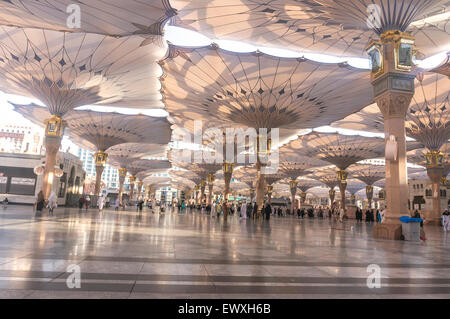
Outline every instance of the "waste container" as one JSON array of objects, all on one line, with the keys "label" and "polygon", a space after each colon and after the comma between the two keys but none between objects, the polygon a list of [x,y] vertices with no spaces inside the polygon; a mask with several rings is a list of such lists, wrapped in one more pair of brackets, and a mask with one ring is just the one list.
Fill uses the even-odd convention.
[{"label": "waste container", "polygon": [[403,216],[399,218],[402,223],[402,233],[406,241],[420,241],[420,223],[424,220],[420,218],[412,218],[407,216]]}]

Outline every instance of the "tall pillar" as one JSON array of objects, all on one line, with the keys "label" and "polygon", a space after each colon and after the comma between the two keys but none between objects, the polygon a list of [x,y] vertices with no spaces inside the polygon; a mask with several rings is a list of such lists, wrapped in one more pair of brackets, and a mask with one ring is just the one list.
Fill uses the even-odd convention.
[{"label": "tall pillar", "polygon": [[232,176],[233,168],[233,164],[231,163],[225,162],[223,165],[223,170],[225,183],[224,194],[224,204],[225,202],[224,209],[224,219],[226,220],[228,216],[229,210],[228,212],[228,207],[226,204],[228,201],[228,195],[230,192],[230,185]]},{"label": "tall pillar", "polygon": [[134,175],[130,175],[129,177],[130,187],[129,202],[131,202],[133,201],[134,193],[134,189],[136,180],[136,176]]},{"label": "tall pillar", "polygon": [[331,202],[331,206],[333,205],[335,198],[335,192],[334,188],[333,188],[329,190],[329,197]]},{"label": "tall pillar", "polygon": [[201,181],[200,184],[200,190],[201,194],[200,199],[200,204],[204,203],[203,202],[204,196],[205,198],[205,193],[206,183],[205,181]]},{"label": "tall pillar", "polygon": [[123,204],[122,200],[123,188],[124,183],[127,173],[127,169],[123,168],[121,168],[118,170],[119,176],[119,193],[118,191],[119,200],[121,207]]},{"label": "tall pillar", "polygon": [[346,204],[345,202],[346,198],[345,193],[347,185],[347,179],[348,173],[344,170],[340,170],[337,172],[338,178],[338,186],[340,191],[341,199],[341,208],[343,208],[345,212],[344,215],[345,216],[347,215],[346,210]]},{"label": "tall pillar", "polygon": [[401,225],[398,217],[409,215],[408,208],[408,195],[407,172],[405,117],[415,90],[412,56],[413,57],[414,38],[408,34],[398,31],[389,31],[381,35],[381,41],[373,41],[368,47],[368,53],[371,57],[372,63],[371,81],[373,86],[375,100],[384,118],[384,123],[386,146],[386,211],[383,223],[378,223],[374,229],[374,237],[388,239],[401,239]]},{"label": "tall pillar", "polygon": [[98,152],[94,154],[96,167],[96,179],[94,195],[98,197],[101,189],[101,181],[102,175],[107,158],[107,154],[103,151],[99,150]]},{"label": "tall pillar", "polygon": [[255,194],[255,190],[254,188],[250,188],[250,202],[253,203],[254,198]]},{"label": "tall pillar", "polygon": [[300,203],[303,208],[303,204],[304,205],[306,201],[307,193],[302,191],[300,194]]},{"label": "tall pillar", "polygon": [[46,126],[45,133],[45,141],[46,155],[44,172],[43,176],[42,191],[46,200],[50,196],[53,184],[56,161],[56,157],[60,147],[63,135],[64,129],[64,121],[58,116],[54,116],[43,122]]},{"label": "tall pillar", "polygon": [[265,188],[265,178],[264,174],[261,173],[261,165],[258,161],[256,164],[257,172],[256,191],[256,203],[258,206],[258,212],[262,210],[262,207],[264,202]]},{"label": "tall pillar", "polygon": [[214,173],[213,175],[212,173],[208,175],[208,192],[209,190],[208,196],[207,205],[211,205],[212,203],[212,199],[213,187],[215,179]]},{"label": "tall pillar", "polygon": [[141,195],[142,193],[143,182],[142,181],[138,181],[137,184],[137,198],[138,200]]},{"label": "tall pillar", "polygon": [[366,195],[368,202],[369,209],[373,208],[372,207],[373,193],[373,186],[369,185],[367,185],[366,188]]},{"label": "tall pillar", "polygon": [[267,185],[268,202],[268,204],[272,205],[271,204],[271,200],[273,191],[273,186],[271,185]]},{"label": "tall pillar", "polygon": [[195,185],[195,205],[198,205],[199,203],[199,197],[198,199],[199,191],[199,185]]},{"label": "tall pillar", "polygon": [[290,210],[292,216],[294,214],[295,202],[295,197],[296,195],[298,182],[295,180],[291,180],[289,184],[290,185],[291,197],[291,208]]},{"label": "tall pillar", "polygon": [[430,223],[439,225],[441,216],[441,211],[440,202],[441,201],[440,194],[440,186],[442,178],[444,173],[444,169],[443,164],[444,154],[438,151],[432,151],[426,154],[427,164],[427,173],[432,183],[432,199],[433,209],[430,218]]}]

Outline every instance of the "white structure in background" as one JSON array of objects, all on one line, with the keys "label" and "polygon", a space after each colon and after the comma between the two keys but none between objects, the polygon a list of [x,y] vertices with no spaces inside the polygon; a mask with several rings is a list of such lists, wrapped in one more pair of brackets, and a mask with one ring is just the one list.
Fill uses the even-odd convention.
[{"label": "white structure in background", "polygon": [[[409,206],[411,210],[417,209],[422,212],[428,212],[432,211],[433,207],[432,198],[432,187],[430,179],[427,177],[422,178],[411,178],[408,180],[409,194]],[[443,211],[450,206],[450,186],[442,185],[440,187],[440,210]]]},{"label": "white structure in background", "polygon": [[37,126],[28,121],[19,120],[17,119],[13,120],[9,119],[7,122],[0,121],[0,152],[5,153],[27,154],[40,155],[42,151],[43,140],[44,132],[43,128]]},{"label": "white structure in background", "polygon": [[[78,151],[78,156],[82,163],[84,171],[85,170],[88,177],[95,179],[96,173],[95,164],[95,160],[93,156],[93,152],[90,152],[86,150],[79,148]],[[118,170],[114,168],[107,164],[106,164],[104,170],[102,174],[102,180],[106,185],[106,189],[119,189],[119,179]]]}]

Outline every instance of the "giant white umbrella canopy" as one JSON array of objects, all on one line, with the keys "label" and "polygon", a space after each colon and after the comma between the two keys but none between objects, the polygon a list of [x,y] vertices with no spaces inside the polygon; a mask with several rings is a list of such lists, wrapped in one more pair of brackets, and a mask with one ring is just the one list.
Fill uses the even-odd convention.
[{"label": "giant white umbrella canopy", "polygon": [[[108,155],[107,150],[112,147],[125,143],[152,143],[165,144],[169,142],[171,133],[169,124],[167,119],[151,117],[144,115],[128,115],[111,112],[99,112],[84,110],[71,110],[64,118],[68,136],[72,137],[73,141],[81,147],[95,152],[96,176],[95,195],[98,195],[100,189],[101,177]],[[50,115],[47,108],[36,105],[14,105],[14,110],[38,125],[43,125],[43,119],[48,118]]]},{"label": "giant white umbrella canopy", "polygon": [[131,158],[125,163],[122,162],[123,157],[119,156],[111,156],[110,160],[112,167],[117,167],[124,168],[130,175],[130,199],[133,200],[134,188],[134,183],[138,174],[143,172],[152,173],[165,171],[171,167],[171,163],[167,160],[158,160],[136,159]]},{"label": "giant white umbrella canopy", "polygon": [[[421,52],[428,55],[444,51],[449,42],[450,35],[447,27],[449,16],[440,14],[448,12],[448,0],[312,0],[308,1],[280,0],[267,1],[263,0],[230,0],[225,3],[221,0],[202,0],[198,1],[180,0],[172,0],[171,4],[179,13],[175,20],[177,25],[196,30],[212,38],[245,41],[252,44],[305,51],[320,52],[341,56],[365,56],[365,48],[372,38],[384,32],[391,30],[407,31],[416,37],[416,42]],[[370,14],[367,10],[374,4],[378,5],[380,9],[379,25],[373,27],[367,23]]]},{"label": "giant white umbrella canopy", "polygon": [[[166,118],[156,117],[152,117],[140,114],[136,115],[128,115],[115,112],[100,112],[88,110],[71,110],[64,118],[66,125],[66,134],[73,139],[76,144],[85,149],[92,151],[101,151],[105,152],[109,149],[114,147],[120,153],[119,147],[128,153],[136,153],[141,144],[141,152],[144,153],[151,151],[149,145],[139,143],[145,143],[160,144],[155,151],[160,152],[165,149],[160,145],[166,145],[170,140],[171,134],[170,125]],[[43,126],[43,120],[50,116],[48,108],[33,104],[27,105],[11,104],[14,106],[14,110],[29,120],[38,125]],[[123,145],[118,146],[125,143],[132,143]]]},{"label": "giant white umbrella canopy", "polygon": [[38,99],[47,107],[52,117],[47,122],[45,142],[46,152],[46,162],[42,187],[44,195],[48,199],[52,186],[57,151],[60,147],[64,126],[61,118],[76,107],[93,104],[97,104],[132,107],[163,107],[161,100],[159,76],[161,75],[161,67],[155,62],[165,55],[166,49],[155,46],[140,47],[143,38],[136,36],[118,38],[97,34],[73,33],[27,28],[4,26],[0,25],[0,71],[3,75],[0,79],[0,91]]},{"label": "giant white umbrella canopy", "polygon": [[143,39],[136,36],[117,38],[95,34],[71,33],[34,29],[29,29],[0,26],[0,69],[3,75],[0,80],[0,89],[6,93],[16,94],[38,99],[47,107],[52,115],[62,116],[72,109],[83,105],[98,104],[141,108],[162,107],[160,90],[161,86],[158,78],[161,74],[161,67],[155,62],[165,56],[166,50],[155,50],[150,47],[139,47]]},{"label": "giant white umbrella canopy", "polygon": [[[330,64],[313,62],[306,59],[284,58],[272,56],[258,52],[248,53],[238,53],[222,50],[214,46],[200,48],[188,49],[172,47],[163,65],[165,74],[163,84],[166,108],[170,115],[169,120],[173,118],[208,121],[213,120],[219,128],[231,127],[236,128],[265,128],[269,131],[278,128],[298,130],[316,126],[325,125],[354,112],[373,101],[367,72],[341,64]],[[260,169],[262,165],[258,160],[257,202],[260,208],[263,200],[264,181]]]},{"label": "giant white umbrella canopy", "polygon": [[[177,13],[170,5],[169,0],[161,0],[93,1],[54,0],[50,1],[28,0],[10,0],[0,2],[0,24],[20,27],[37,28],[59,31],[93,33],[118,37],[136,34],[148,38],[147,43],[158,36],[162,36],[164,24]],[[75,14],[74,5],[79,7],[79,25],[69,25],[68,21],[74,24],[76,20],[69,18]]]},{"label": "giant white umbrella canopy", "polygon": [[[325,125],[359,110],[373,101],[369,80],[369,74],[364,70],[359,70],[343,64],[319,63],[300,58],[281,58],[258,52],[246,53],[237,53],[223,50],[213,46],[190,49],[172,47],[169,56],[162,65],[165,73],[163,84],[166,107],[171,117],[195,120],[213,121],[221,123],[222,127],[263,128],[284,128],[296,130]],[[184,54],[174,54],[180,51]]]},{"label": "giant white umbrella canopy", "polygon": [[[366,137],[358,135],[343,135],[336,133],[325,133],[313,132],[309,134],[301,136],[297,139],[290,142],[290,147],[298,150],[298,152],[307,156],[315,157],[323,160],[335,165],[339,169],[338,173],[339,177],[339,186],[341,194],[341,204],[345,210],[345,204],[346,170],[348,166],[362,160],[374,158],[378,158],[384,156],[385,148],[385,139],[374,137]],[[418,143],[411,142],[406,145],[410,149],[418,148]]]}]

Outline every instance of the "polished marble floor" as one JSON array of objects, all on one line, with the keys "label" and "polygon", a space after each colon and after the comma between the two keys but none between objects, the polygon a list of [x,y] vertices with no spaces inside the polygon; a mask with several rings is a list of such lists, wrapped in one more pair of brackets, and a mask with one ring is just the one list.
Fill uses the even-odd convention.
[{"label": "polished marble floor", "polygon": [[[450,235],[437,226],[426,226],[427,241],[414,242],[375,240],[372,236],[373,225],[348,221],[342,224],[326,219],[298,219],[294,217],[273,217],[268,221],[240,220],[238,216],[232,216],[227,222],[195,211],[180,214],[175,210],[161,214],[145,209],[140,215],[133,209],[117,212],[110,208],[103,211],[58,208],[52,217],[44,211],[43,217],[35,218],[32,207],[10,205],[6,210],[0,208],[0,298],[450,298]],[[376,263],[381,269],[381,288],[367,288],[367,266]],[[66,282],[71,273],[67,270],[74,265],[80,266],[81,287],[70,289]]]}]

